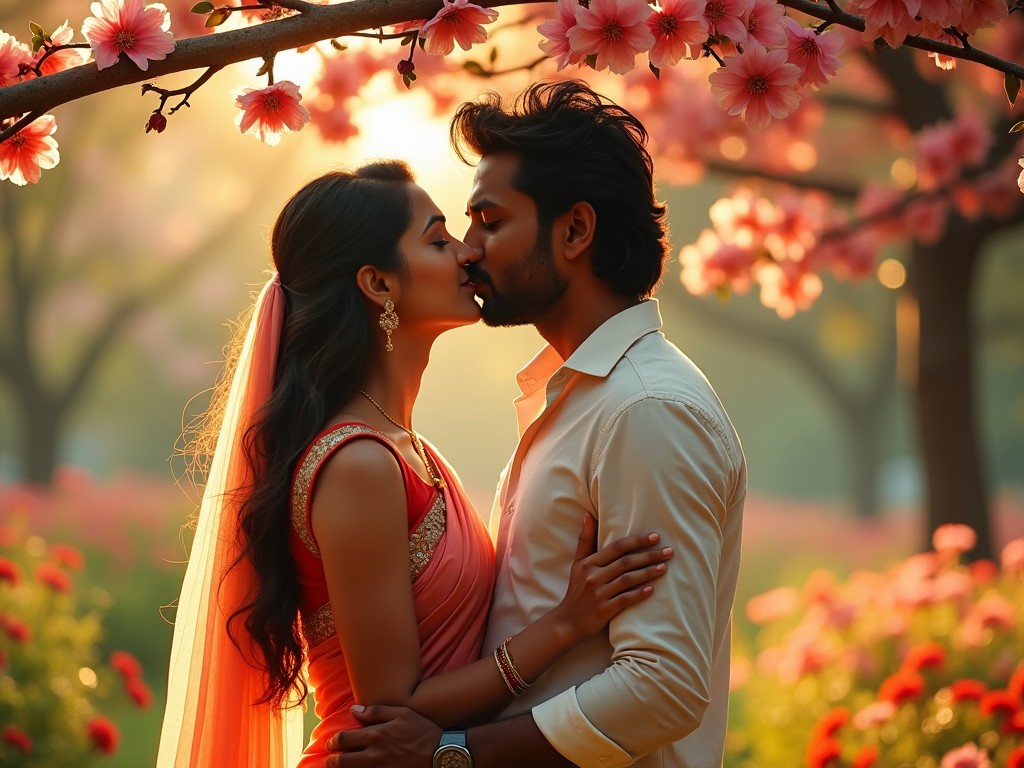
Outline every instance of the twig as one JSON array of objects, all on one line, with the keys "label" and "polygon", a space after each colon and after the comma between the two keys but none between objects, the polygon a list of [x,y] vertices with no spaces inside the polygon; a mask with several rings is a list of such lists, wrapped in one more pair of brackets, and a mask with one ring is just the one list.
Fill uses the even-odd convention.
[{"label": "twig", "polygon": [[80,43],[78,44],[68,44],[52,46],[45,46],[46,49],[44,53],[34,65],[23,65],[23,70],[33,72],[38,77],[43,77],[42,64],[52,55],[62,50],[73,49],[88,49],[92,46],[87,43]]},{"label": "twig", "polygon": [[170,90],[158,87],[150,83],[142,84],[142,93],[153,92],[158,94],[160,98],[160,104],[155,111],[162,113],[168,99],[177,96],[182,96],[181,101],[169,110],[167,114],[173,114],[184,106],[191,106],[188,102],[189,97],[223,67],[209,67],[202,75],[189,85],[182,88]]},{"label": "twig", "polygon": [[[1000,58],[975,47],[962,47],[920,36],[908,36],[903,40],[902,45],[981,64],[1001,73],[1014,75],[1024,81],[1024,66]],[[827,9],[814,0],[776,0],[779,4],[816,18],[862,32],[866,29],[864,19],[843,11],[833,0],[829,0]]]}]

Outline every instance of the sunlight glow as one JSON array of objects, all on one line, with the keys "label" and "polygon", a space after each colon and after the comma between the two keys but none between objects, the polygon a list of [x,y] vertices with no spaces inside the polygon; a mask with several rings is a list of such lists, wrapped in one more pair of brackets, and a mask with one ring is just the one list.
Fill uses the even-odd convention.
[{"label": "sunlight glow", "polygon": [[786,158],[792,168],[798,171],[805,172],[814,168],[818,160],[818,154],[816,149],[811,143],[804,141],[794,141],[787,146],[786,153]]},{"label": "sunlight glow", "polygon": [[902,189],[909,189],[915,185],[917,178],[915,165],[911,160],[904,158],[899,158],[893,162],[890,171],[890,175],[895,184]]},{"label": "sunlight glow", "polygon": [[880,283],[885,287],[894,290],[901,288],[905,284],[907,275],[905,266],[898,260],[891,258],[887,258],[880,263],[877,270],[877,276]]},{"label": "sunlight glow", "polygon": [[722,155],[728,160],[734,161],[742,159],[747,154],[747,143],[743,138],[736,136],[725,137],[720,143],[719,148]]},{"label": "sunlight glow", "polygon": [[98,679],[94,670],[88,667],[81,667],[78,672],[78,678],[83,685],[89,688],[95,688],[97,685]]},{"label": "sunlight glow", "polygon": [[[312,86],[317,80],[323,66],[323,58],[319,51],[314,47],[299,53],[294,50],[281,51],[274,57],[274,76],[276,82],[288,80],[298,85],[303,91],[303,97],[306,90],[312,90]],[[254,60],[257,69],[252,71],[257,71],[262,62],[258,60]]]}]

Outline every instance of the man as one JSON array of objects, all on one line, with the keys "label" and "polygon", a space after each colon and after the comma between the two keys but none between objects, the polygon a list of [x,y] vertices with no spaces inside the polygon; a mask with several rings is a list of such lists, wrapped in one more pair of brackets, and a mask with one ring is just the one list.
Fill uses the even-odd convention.
[{"label": "man", "polygon": [[465,240],[480,256],[467,266],[489,326],[533,324],[549,344],[517,375],[522,394],[515,402],[521,439],[500,483],[490,522],[496,545],[497,577],[484,654],[562,599],[583,514],[597,518],[601,543],[640,530],[657,530],[676,556],[650,598],[613,618],[607,633],[577,647],[537,680],[493,723],[450,734],[406,709],[376,706],[357,714],[367,727],[335,736],[329,764],[340,768],[415,766],[478,768],[555,766],[717,768],[722,764],[727,711],[731,614],[738,568],[746,470],[738,438],[710,385],[695,365],[661,335],[658,303],[649,296],[661,277],[666,255],[664,208],[654,198],[652,161],[645,147],[646,132],[635,117],[578,82],[533,85],[508,109],[496,95],[460,107],[451,127],[452,143],[465,161],[465,148],[480,158],[467,207],[471,222]]}]

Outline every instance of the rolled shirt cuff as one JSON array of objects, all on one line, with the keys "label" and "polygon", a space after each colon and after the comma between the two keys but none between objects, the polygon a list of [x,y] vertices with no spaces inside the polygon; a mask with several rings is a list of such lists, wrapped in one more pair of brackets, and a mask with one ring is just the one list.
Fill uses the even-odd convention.
[{"label": "rolled shirt cuff", "polygon": [[532,708],[532,714],[537,726],[545,738],[561,755],[581,768],[625,768],[636,762],[631,756],[599,730],[586,718],[579,704],[575,686]]}]

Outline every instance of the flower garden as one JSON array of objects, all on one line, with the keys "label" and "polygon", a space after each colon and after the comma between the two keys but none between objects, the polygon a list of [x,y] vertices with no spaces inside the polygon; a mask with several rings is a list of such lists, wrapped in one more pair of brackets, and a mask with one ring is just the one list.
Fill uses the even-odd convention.
[{"label": "flower garden", "polygon": [[[1019,510],[1014,512],[999,562],[964,563],[960,554],[972,547],[973,531],[960,525],[937,530],[931,552],[906,556],[907,528],[883,528],[796,504],[754,501],[747,508],[746,554],[737,604],[731,718],[726,757],[727,768],[1024,768],[1024,541]],[[78,470],[64,469],[47,493],[0,485],[0,765],[33,768],[151,766],[155,756],[171,631],[164,616],[182,575],[180,534],[192,506],[177,487],[152,478],[130,476],[99,484]],[[786,554],[763,529],[810,514],[820,525],[809,533],[817,547],[800,538]]]}]

